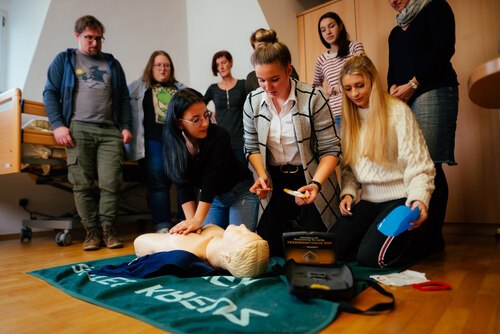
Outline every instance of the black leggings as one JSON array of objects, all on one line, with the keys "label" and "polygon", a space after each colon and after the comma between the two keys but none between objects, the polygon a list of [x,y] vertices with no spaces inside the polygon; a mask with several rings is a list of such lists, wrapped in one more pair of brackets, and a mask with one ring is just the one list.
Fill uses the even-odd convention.
[{"label": "black leggings", "polygon": [[406,231],[395,237],[388,237],[382,234],[377,228],[378,223],[382,221],[395,207],[405,204],[406,198],[380,203],[375,203],[362,200],[351,208],[352,216],[342,216],[337,223],[337,238],[336,249],[338,260],[348,261],[355,260],[362,266],[375,267],[380,267],[399,266],[408,264],[414,260],[408,252],[414,235],[419,233],[419,228],[410,231]]}]

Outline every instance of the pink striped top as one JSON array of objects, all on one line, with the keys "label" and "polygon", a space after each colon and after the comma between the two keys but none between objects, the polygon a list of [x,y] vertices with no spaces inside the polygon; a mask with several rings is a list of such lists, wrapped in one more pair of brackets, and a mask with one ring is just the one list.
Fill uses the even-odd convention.
[{"label": "pink striped top", "polygon": [[[326,81],[329,87],[336,87],[337,91],[340,91],[339,74],[342,66],[346,60],[354,55],[364,52],[363,46],[361,42],[351,41],[349,45],[349,54],[342,58],[337,57],[331,54],[327,51],[318,57],[315,67],[313,86],[322,86],[323,82]],[[333,116],[340,116],[341,112],[342,94],[331,94],[329,98],[329,105]]]}]

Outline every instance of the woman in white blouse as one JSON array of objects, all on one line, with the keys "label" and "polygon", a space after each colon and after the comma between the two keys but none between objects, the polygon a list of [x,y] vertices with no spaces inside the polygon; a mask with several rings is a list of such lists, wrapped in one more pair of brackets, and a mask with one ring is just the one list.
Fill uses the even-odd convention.
[{"label": "woman in white blouse", "polygon": [[[282,255],[282,233],[292,231],[327,231],[334,225],[340,214],[338,206],[339,200],[339,186],[334,172],[340,155],[340,140],[336,132],[327,99],[322,90],[290,78],[292,69],[290,52],[286,45],[276,40],[257,47],[251,58],[260,87],[249,94],[244,107],[245,152],[258,177],[250,191],[258,194],[261,199],[270,199],[260,220],[257,231],[270,245],[271,255]],[[294,197],[284,192],[284,187],[303,193],[303,197]]]}]

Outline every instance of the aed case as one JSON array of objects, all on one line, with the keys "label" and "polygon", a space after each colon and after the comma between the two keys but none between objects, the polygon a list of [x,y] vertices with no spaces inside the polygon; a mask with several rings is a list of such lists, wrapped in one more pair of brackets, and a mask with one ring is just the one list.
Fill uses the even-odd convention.
[{"label": "aed case", "polygon": [[317,232],[289,232],[283,234],[283,242],[285,261],[285,271],[290,293],[300,298],[323,298],[333,300],[347,300],[352,297],[354,288],[354,278],[351,269],[346,265],[339,265],[336,263],[335,248],[335,234],[331,233]]}]

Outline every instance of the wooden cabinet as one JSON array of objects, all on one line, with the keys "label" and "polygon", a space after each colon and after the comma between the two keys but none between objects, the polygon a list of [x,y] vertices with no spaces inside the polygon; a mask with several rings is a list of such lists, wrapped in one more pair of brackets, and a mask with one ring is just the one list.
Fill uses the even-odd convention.
[{"label": "wooden cabinet", "polygon": [[[485,109],[474,104],[468,96],[467,81],[473,70],[479,65],[497,58],[500,40],[500,0],[448,0],[454,12],[456,24],[456,51],[452,61],[460,82],[459,91],[459,112],[456,136],[456,145],[455,154],[458,165],[453,167],[445,166],[450,191],[446,221],[456,223],[480,223],[491,231],[500,226],[500,109]],[[386,0],[338,0],[326,3],[297,15],[299,59],[299,73],[302,80],[312,84],[316,59],[325,49],[318,36],[317,27],[319,17],[328,11],[335,11],[344,21],[352,40],[357,40],[363,43],[366,52],[376,66],[385,85],[388,65],[388,36],[395,23],[395,13]]]}]

